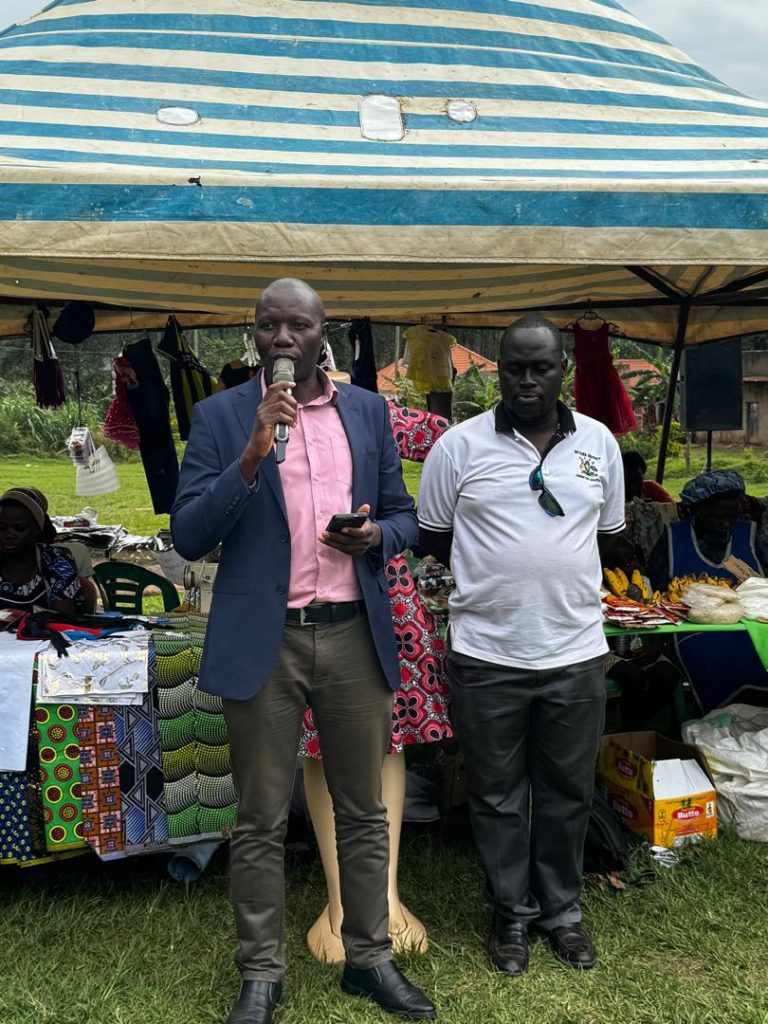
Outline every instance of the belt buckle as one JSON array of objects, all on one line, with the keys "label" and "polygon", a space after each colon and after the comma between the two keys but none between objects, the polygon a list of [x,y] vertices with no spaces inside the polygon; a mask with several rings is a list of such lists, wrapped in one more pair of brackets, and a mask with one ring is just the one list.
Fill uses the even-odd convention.
[{"label": "belt buckle", "polygon": [[306,618],[306,610],[307,610],[306,606],[299,609],[299,625],[303,627],[307,625]]}]

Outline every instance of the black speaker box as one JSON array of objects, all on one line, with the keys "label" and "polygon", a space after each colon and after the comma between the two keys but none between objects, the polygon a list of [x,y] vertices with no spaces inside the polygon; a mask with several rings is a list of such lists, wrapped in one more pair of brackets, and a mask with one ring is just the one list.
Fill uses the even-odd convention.
[{"label": "black speaker box", "polygon": [[684,351],[681,364],[681,426],[688,431],[740,430],[743,426],[742,371],[742,352],[741,337],[694,346]]}]

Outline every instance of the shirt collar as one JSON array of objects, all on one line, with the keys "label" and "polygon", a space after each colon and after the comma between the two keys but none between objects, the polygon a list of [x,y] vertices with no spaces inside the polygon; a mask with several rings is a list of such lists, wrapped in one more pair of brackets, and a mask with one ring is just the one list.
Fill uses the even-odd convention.
[{"label": "shirt collar", "polygon": [[[558,401],[557,405],[558,423],[556,434],[564,436],[576,432],[576,423],[572,412],[563,402]],[[502,402],[499,402],[494,408],[495,430],[499,433],[516,434],[518,432],[511,422]]]},{"label": "shirt collar", "polygon": [[[334,382],[322,368],[318,367],[318,375],[323,385],[323,392],[318,396],[306,405],[321,405],[329,403],[336,404],[338,397],[338,390]],[[265,371],[262,369],[260,377],[261,396],[264,397],[267,388]]]}]

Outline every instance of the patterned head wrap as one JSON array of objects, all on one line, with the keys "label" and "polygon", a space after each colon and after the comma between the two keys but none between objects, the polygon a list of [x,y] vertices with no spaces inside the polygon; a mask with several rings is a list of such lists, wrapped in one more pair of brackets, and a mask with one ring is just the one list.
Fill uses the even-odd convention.
[{"label": "patterned head wrap", "polygon": [[745,495],[746,487],[742,476],[734,470],[721,470],[702,473],[686,484],[681,493],[681,504],[690,510],[713,498],[728,494],[734,494]]}]

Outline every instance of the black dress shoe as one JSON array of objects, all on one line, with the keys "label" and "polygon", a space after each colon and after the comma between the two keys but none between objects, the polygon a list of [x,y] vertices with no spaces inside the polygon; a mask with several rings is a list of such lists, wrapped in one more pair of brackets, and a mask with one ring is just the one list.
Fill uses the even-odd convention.
[{"label": "black dress shoe", "polygon": [[494,915],[488,946],[490,960],[495,968],[511,976],[520,976],[528,969],[528,926],[523,922],[507,920]]},{"label": "black dress shoe", "polygon": [[369,969],[355,968],[347,964],[344,968],[341,983],[342,990],[348,993],[373,999],[384,1011],[397,1015],[406,1020],[434,1020],[436,1015],[435,1005],[418,989],[409,983],[393,961],[389,960]]},{"label": "black dress shoe", "polygon": [[591,941],[582,928],[580,924],[576,923],[542,931],[543,936],[559,959],[571,966],[578,969],[591,969],[597,963],[597,953]]},{"label": "black dress shoe", "polygon": [[282,995],[282,983],[269,981],[252,981],[242,980],[238,998],[228,1018],[227,1024],[271,1024],[273,1008],[279,1003]]}]

